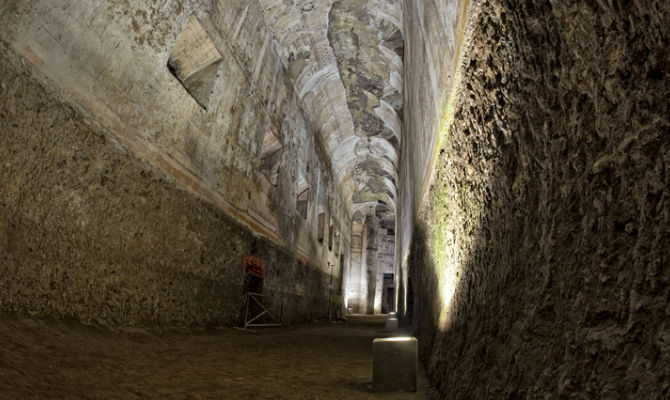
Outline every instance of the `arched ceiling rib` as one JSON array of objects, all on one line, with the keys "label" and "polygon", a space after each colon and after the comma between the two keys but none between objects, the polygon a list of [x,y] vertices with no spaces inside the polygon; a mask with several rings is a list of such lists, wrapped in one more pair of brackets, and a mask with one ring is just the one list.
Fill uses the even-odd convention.
[{"label": "arched ceiling rib", "polygon": [[402,55],[403,49],[401,0],[259,0],[268,26],[273,32],[277,43],[277,48],[312,124],[318,132],[331,158],[335,177],[345,198],[350,215],[357,213],[373,213],[379,200],[387,206],[390,215],[395,213],[397,170],[397,150],[401,141],[402,97]]}]

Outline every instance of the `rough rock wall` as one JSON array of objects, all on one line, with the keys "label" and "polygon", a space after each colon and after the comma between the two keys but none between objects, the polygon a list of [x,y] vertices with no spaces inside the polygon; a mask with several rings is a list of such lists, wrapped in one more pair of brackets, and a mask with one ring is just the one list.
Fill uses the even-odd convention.
[{"label": "rough rock wall", "polygon": [[[489,0],[470,5],[469,44],[451,110],[445,110],[447,123],[438,138],[440,151],[427,201],[423,205],[421,222],[415,229],[408,263],[415,296],[412,321],[419,332],[422,356],[432,382],[438,385],[444,398],[667,398],[670,394],[670,136],[668,79],[670,72],[670,4],[666,1],[525,1]],[[422,113],[417,104],[406,113]]]},{"label": "rough rock wall", "polygon": [[468,0],[424,1],[404,0],[403,5],[405,46],[404,47],[404,105],[403,134],[408,139],[401,142],[400,147],[398,186],[399,193],[397,202],[395,268],[398,291],[398,310],[403,310],[409,301],[406,290],[408,286],[407,259],[418,211],[425,196],[426,181],[430,175],[430,169],[435,161],[436,138],[447,103],[449,91],[454,81],[455,61],[458,57],[463,26],[462,21],[458,18],[467,5]]}]

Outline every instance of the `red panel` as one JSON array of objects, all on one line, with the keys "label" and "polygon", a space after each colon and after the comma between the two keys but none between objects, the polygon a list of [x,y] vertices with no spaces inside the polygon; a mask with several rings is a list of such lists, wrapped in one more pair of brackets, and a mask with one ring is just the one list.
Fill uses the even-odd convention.
[{"label": "red panel", "polygon": [[243,255],[243,266],[245,270],[254,275],[262,279],[264,278],[264,274],[265,262],[259,258],[249,255]]}]

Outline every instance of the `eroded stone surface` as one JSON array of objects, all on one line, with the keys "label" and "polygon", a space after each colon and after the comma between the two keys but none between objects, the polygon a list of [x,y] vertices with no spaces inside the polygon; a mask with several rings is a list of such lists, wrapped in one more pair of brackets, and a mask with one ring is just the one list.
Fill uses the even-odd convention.
[{"label": "eroded stone surface", "polygon": [[[668,87],[670,3],[652,0],[636,2],[531,1],[521,7],[515,2],[496,0],[471,4],[471,39],[454,97],[453,120],[444,112],[432,124],[444,118],[434,179],[414,235],[408,263],[415,307],[408,311],[420,333],[421,353],[434,383],[440,386],[444,398],[665,398],[669,392],[670,356],[668,319],[670,218],[670,152]],[[407,85],[428,85],[419,73]],[[406,114],[421,114],[418,103],[406,109]]]}]

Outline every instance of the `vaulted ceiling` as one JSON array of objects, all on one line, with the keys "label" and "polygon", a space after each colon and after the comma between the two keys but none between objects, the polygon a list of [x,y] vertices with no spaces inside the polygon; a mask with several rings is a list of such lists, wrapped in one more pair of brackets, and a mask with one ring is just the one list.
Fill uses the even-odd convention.
[{"label": "vaulted ceiling", "polygon": [[311,123],[320,136],[331,158],[334,173],[347,203],[347,208],[354,219],[382,210],[387,220],[395,215],[398,154],[401,137],[403,70],[402,58],[403,50],[401,0],[259,0],[265,15],[266,23],[275,36],[277,48],[303,104]]}]

